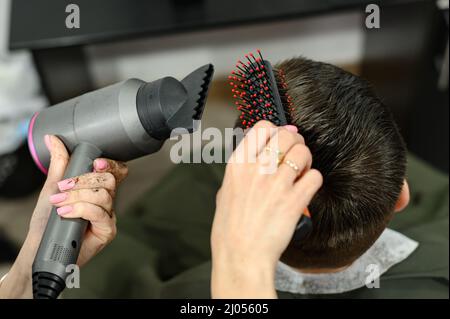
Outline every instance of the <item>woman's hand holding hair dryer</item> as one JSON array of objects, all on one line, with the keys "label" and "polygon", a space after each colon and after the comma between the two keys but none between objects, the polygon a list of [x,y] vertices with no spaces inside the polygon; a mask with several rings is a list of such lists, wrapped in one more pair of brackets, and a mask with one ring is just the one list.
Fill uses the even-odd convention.
[{"label": "woman's hand holding hair dryer", "polygon": [[32,264],[41,240],[52,206],[57,206],[57,213],[64,218],[82,218],[90,222],[83,241],[77,263],[81,267],[100,251],[116,236],[116,218],[113,207],[113,202],[118,185],[128,174],[127,166],[123,163],[103,158],[99,158],[94,161],[94,172],[63,180],[63,175],[69,160],[69,155],[63,143],[55,136],[46,135],[45,139],[46,145],[51,154],[51,160],[46,181],[42,189],[31,219],[27,236],[18,256],[10,271],[0,286],[0,298],[32,298],[32,283],[31,272]]}]

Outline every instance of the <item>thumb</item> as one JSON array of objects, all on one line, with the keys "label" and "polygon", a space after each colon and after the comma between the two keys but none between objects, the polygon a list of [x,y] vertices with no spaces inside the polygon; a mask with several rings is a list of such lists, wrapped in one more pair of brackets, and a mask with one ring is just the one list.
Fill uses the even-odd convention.
[{"label": "thumb", "polygon": [[46,183],[54,184],[63,179],[63,176],[69,160],[69,155],[62,141],[55,136],[51,135],[45,135],[45,143],[50,153],[50,163]]}]

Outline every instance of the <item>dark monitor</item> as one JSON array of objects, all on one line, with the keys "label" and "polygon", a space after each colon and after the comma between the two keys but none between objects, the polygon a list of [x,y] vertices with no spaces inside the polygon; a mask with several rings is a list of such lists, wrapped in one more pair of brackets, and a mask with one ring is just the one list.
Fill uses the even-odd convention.
[{"label": "dark monitor", "polygon": [[[23,0],[13,0],[11,10],[10,49],[39,49],[88,44],[129,38],[134,37],[234,25],[245,23],[262,22],[296,17],[344,9],[362,7],[373,1],[361,0],[228,0],[75,0],[41,0],[37,1]],[[68,15],[66,9],[69,4],[77,4],[80,12],[80,28],[67,28],[65,22]],[[385,2],[400,2],[393,0]]]}]

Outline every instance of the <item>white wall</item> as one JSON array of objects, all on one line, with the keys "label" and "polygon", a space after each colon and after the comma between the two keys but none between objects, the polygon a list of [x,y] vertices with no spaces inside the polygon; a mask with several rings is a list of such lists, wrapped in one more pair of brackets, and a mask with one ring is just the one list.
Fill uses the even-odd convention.
[{"label": "white wall", "polygon": [[5,55],[5,54],[7,50],[7,42],[9,38],[9,34],[10,4],[10,0],[0,0],[0,58]]},{"label": "white wall", "polygon": [[359,62],[362,53],[363,39],[361,12],[344,12],[342,13],[286,21],[226,28],[214,30],[200,31],[125,41],[118,43],[90,46],[87,51],[91,62],[91,69],[97,85],[103,85],[127,78],[134,77],[150,80],[169,75],[180,78],[189,73],[195,67],[210,62],[216,66],[216,75],[222,75],[229,74],[238,58],[242,57],[246,53],[260,48],[266,58],[274,62],[297,55],[303,55],[313,59],[335,63],[342,64]]},{"label": "white wall", "polygon": [[20,50],[12,52],[8,51],[9,32],[10,0],[0,0],[0,154],[8,153],[13,151],[21,145],[22,141],[26,138],[28,121],[32,114],[39,110],[49,103],[41,93],[41,84],[34,66],[32,60],[30,52],[25,50]]}]

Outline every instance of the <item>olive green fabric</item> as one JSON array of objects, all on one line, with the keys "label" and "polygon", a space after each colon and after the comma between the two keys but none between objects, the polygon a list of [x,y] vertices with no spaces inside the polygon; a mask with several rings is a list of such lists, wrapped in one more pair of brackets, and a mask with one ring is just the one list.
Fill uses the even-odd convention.
[{"label": "olive green fabric", "polygon": [[[224,170],[224,164],[186,164],[178,166],[164,178],[158,186],[145,193],[126,215],[119,220],[117,237],[112,244],[91,261],[81,272],[81,288],[66,290],[63,297],[100,298],[210,298],[210,274],[211,268],[209,238],[215,205],[215,194],[220,186]],[[280,298],[448,298],[449,222],[449,191],[448,176],[441,174],[413,156],[409,156],[408,171],[408,178],[411,194],[411,202],[407,209],[397,215],[391,223],[390,227],[419,242],[419,247],[404,261],[388,270],[380,279],[380,288],[361,288],[350,292],[333,295],[302,295],[279,292]]]}]

